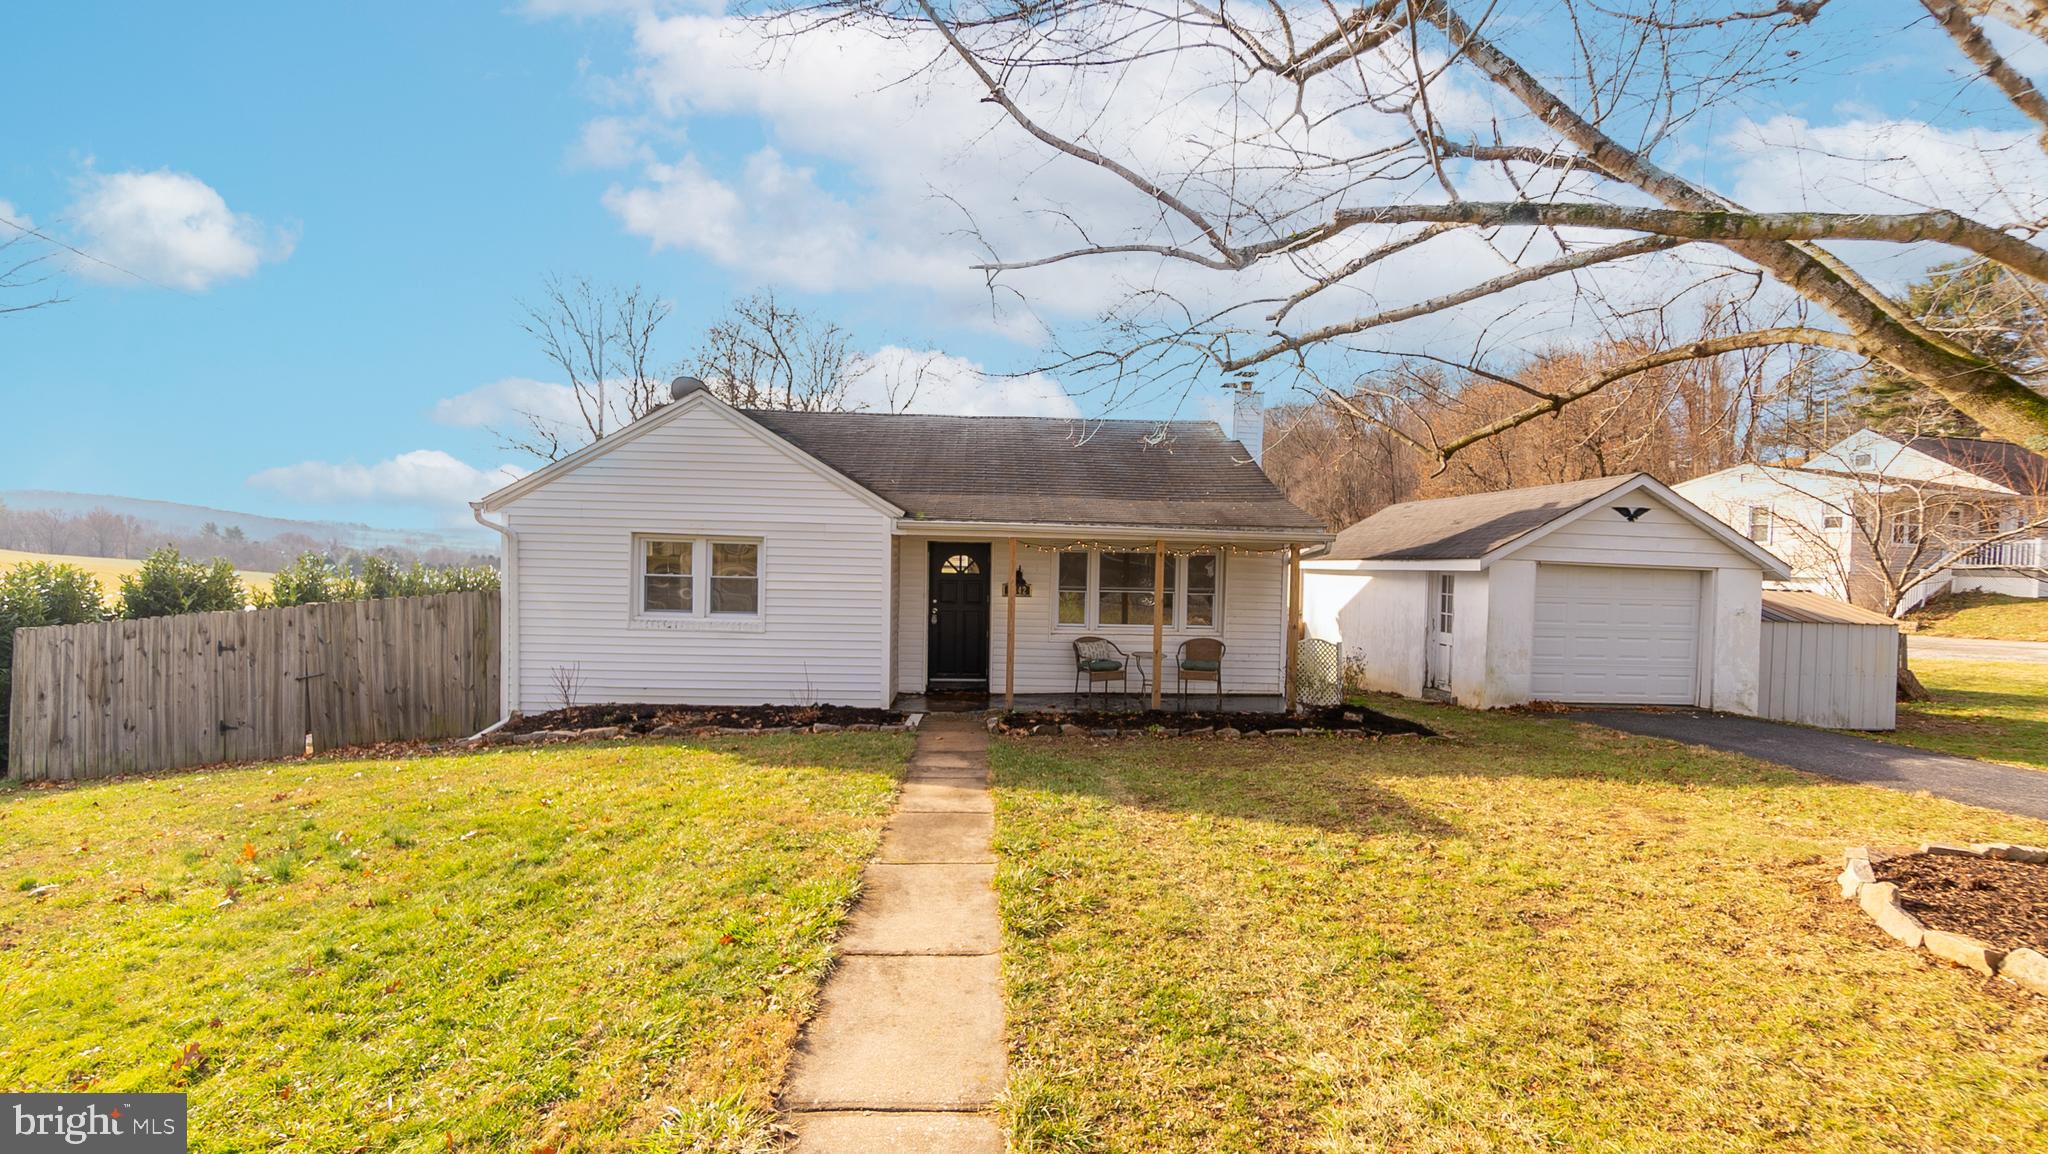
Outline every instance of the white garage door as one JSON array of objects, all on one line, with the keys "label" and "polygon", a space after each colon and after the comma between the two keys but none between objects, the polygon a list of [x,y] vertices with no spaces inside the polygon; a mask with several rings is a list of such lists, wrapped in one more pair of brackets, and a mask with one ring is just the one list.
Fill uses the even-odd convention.
[{"label": "white garage door", "polygon": [[1532,693],[1537,700],[1589,703],[1695,704],[1698,655],[1700,576],[1695,571],[1538,564],[1532,660]]}]

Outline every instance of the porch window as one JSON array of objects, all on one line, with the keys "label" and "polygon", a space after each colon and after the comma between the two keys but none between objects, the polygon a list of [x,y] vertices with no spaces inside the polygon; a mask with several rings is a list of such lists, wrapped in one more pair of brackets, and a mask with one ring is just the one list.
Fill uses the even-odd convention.
[{"label": "porch window", "polygon": [[689,540],[645,539],[642,543],[642,611],[649,613],[691,613],[693,604],[693,580],[694,542]]},{"label": "porch window", "polygon": [[1215,626],[1215,605],[1218,570],[1217,554],[1203,553],[1188,556],[1184,561],[1185,570],[1184,583],[1187,593],[1184,615],[1186,627],[1209,628]]},{"label": "porch window", "polygon": [[[1057,554],[1058,626],[1083,628],[1118,626],[1150,627],[1154,620],[1155,551],[1145,550],[1066,550]],[[1221,552],[1200,552],[1180,557],[1167,557],[1162,610],[1166,627],[1178,630],[1211,630],[1217,628],[1221,590]]]},{"label": "porch window", "polygon": [[721,542],[711,542],[710,613],[717,615],[753,615],[759,612],[759,544],[752,542]]},{"label": "porch window", "polygon": [[1900,509],[1893,515],[1890,532],[1890,540],[1894,545],[1911,545],[1919,543],[1921,532],[1921,517],[1919,509]]},{"label": "porch window", "polygon": [[1058,554],[1057,590],[1058,594],[1058,620],[1061,625],[1087,625],[1089,556],[1085,551],[1063,551]]},{"label": "porch window", "polygon": [[1102,552],[1099,559],[1099,582],[1097,625],[1152,625],[1154,617],[1154,591],[1155,555],[1148,552]]}]

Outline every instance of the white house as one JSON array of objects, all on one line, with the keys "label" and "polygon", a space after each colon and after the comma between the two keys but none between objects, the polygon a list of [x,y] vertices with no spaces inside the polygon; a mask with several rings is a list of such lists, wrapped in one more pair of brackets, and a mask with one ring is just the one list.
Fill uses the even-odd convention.
[{"label": "white house", "polygon": [[1969,438],[1917,436],[1900,441],[1866,428],[1793,467],[1744,464],[1678,484],[1675,490],[1725,523],[1788,560],[1794,573],[1785,586],[1890,609],[1896,600],[1900,611],[1945,591],[1983,591],[2030,597],[2048,596],[2048,547],[2038,526],[2048,488],[2048,463],[2017,445]]},{"label": "white house", "polygon": [[1210,422],[1072,421],[1058,419],[741,411],[685,378],[668,405],[475,503],[478,519],[504,535],[505,679],[507,712],[558,708],[573,684],[577,702],[888,705],[900,695],[947,689],[1004,693],[1068,693],[1077,681],[1076,638],[1105,637],[1127,652],[1131,691],[1155,682],[1163,660],[1171,692],[1179,643],[1197,637],[1224,641],[1223,688],[1232,693],[1280,693],[1286,668],[1290,561],[1331,535],[1282,496],[1257,465],[1256,418],[1249,448]]},{"label": "white house", "polygon": [[1352,676],[1366,688],[1412,696],[1441,696],[1473,707],[1492,708],[1538,701],[1691,705],[1755,715],[1759,699],[1759,632],[1762,579],[1788,576],[1786,564],[1644,473],[1395,505],[1343,531],[1327,552],[1304,563],[1304,610],[1310,635],[1339,641]]}]

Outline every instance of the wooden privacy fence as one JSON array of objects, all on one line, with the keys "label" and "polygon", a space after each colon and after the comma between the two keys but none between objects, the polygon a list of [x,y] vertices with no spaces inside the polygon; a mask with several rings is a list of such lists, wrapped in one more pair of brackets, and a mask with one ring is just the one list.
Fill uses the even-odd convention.
[{"label": "wooden privacy fence", "polygon": [[488,725],[499,716],[499,593],[471,592],[237,612],[219,612],[19,630],[15,638],[8,756],[10,776],[32,780],[69,780],[221,762],[269,759],[319,751],[385,741],[461,737]]}]

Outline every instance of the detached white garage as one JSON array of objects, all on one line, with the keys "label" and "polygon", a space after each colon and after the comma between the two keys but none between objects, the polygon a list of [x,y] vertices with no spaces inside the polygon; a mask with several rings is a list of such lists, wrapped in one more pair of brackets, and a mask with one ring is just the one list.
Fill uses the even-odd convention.
[{"label": "detached white garage", "polygon": [[1368,688],[1489,708],[1536,702],[1699,706],[1745,714],[1758,712],[1761,581],[1789,575],[1784,563],[1644,473],[1394,506],[1344,531],[1325,555],[1304,562],[1304,611],[1311,634],[1339,642],[1352,676]]}]

